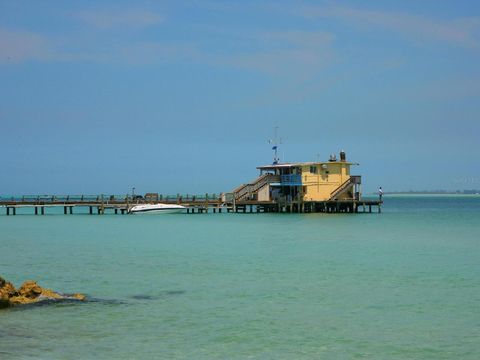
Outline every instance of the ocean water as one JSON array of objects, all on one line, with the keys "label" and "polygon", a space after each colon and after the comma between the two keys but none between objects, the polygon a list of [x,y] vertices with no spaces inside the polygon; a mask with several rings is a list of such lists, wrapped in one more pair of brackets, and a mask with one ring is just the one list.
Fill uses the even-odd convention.
[{"label": "ocean water", "polygon": [[54,215],[50,209],[45,216],[28,215],[32,210],[22,211],[24,215],[4,217],[5,209],[0,209],[0,275],[19,286],[25,279],[35,279],[43,286],[64,292],[80,292],[88,295],[90,301],[0,310],[0,359],[435,359],[480,359],[480,196],[386,196],[383,214],[185,214],[153,216],[91,215]]}]

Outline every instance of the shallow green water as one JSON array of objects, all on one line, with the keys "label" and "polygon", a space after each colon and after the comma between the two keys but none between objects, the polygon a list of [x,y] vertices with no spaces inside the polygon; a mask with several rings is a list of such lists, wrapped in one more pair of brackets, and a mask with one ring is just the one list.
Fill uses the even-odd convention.
[{"label": "shallow green water", "polygon": [[247,359],[479,359],[480,352],[480,197],[387,197],[383,214],[209,214],[144,216],[88,215],[4,216],[4,208],[0,210],[0,274],[17,285],[29,278],[38,280],[41,285],[65,292],[84,292],[93,300],[87,302],[11,309],[0,312],[0,359],[73,359]]}]

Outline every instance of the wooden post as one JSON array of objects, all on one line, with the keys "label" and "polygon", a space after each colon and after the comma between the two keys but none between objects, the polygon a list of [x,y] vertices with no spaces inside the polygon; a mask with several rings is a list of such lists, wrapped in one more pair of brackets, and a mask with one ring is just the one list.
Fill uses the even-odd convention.
[{"label": "wooden post", "polygon": [[369,213],[373,212],[372,211],[372,206],[373,205],[369,204]]},{"label": "wooden post", "polygon": [[7,205],[6,210],[6,215],[10,215],[10,209]]},{"label": "wooden post", "polygon": [[38,208],[39,207],[35,206],[35,215],[38,215]]},{"label": "wooden post", "polygon": [[67,206],[64,206],[64,213],[66,216],[67,212]]},{"label": "wooden post", "polygon": [[13,211],[13,215],[16,215],[16,207],[13,207],[12,209]]},{"label": "wooden post", "polygon": [[118,214],[118,210],[119,209],[115,208],[114,213],[117,214]]},{"label": "wooden post", "polygon": [[73,206],[70,206],[69,211],[70,214],[73,214]]},{"label": "wooden post", "polygon": [[93,207],[91,206],[89,206],[89,213],[90,215],[93,214]]},{"label": "wooden post", "polygon": [[45,208],[43,205],[41,208],[41,215],[45,215]]}]

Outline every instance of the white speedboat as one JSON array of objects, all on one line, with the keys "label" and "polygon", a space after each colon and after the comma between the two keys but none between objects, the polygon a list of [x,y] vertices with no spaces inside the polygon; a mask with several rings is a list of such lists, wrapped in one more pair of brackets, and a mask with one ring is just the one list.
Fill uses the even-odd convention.
[{"label": "white speedboat", "polygon": [[136,205],[129,209],[129,213],[134,214],[149,214],[170,213],[179,213],[185,210],[187,208],[181,205],[171,204],[166,204],[159,203],[155,204],[142,204]]}]

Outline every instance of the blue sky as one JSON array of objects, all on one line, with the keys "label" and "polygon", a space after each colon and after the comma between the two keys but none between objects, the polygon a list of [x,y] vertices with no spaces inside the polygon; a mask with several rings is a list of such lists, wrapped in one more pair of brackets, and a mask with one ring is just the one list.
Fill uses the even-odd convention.
[{"label": "blue sky", "polygon": [[480,4],[474,1],[182,1],[0,1],[0,162],[1,166],[0,193],[126,193],[135,185],[137,192],[196,193],[227,191],[257,175],[256,166],[271,162],[272,153],[267,141],[272,135],[274,126],[279,126],[283,142],[280,153],[285,161],[313,161],[345,148],[349,159],[361,164],[353,172],[363,175],[364,189],[369,192],[382,185],[385,190],[458,189],[480,188],[480,163],[478,153],[480,122]]}]

